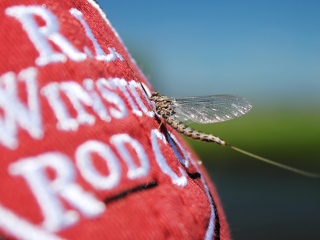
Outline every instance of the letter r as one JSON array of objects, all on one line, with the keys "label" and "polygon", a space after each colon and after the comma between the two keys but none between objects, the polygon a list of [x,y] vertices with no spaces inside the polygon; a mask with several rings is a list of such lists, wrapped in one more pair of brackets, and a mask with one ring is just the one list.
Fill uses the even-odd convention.
[{"label": "letter r", "polygon": [[[9,166],[9,170],[12,175],[22,175],[36,198],[44,216],[43,227],[50,231],[57,231],[67,226],[74,224],[78,219],[78,213],[74,210],[68,210],[64,208],[61,198],[68,202],[73,207],[87,217],[93,217],[102,213],[105,208],[104,204],[96,199],[90,194],[84,191],[75,181],[75,171],[70,159],[67,156],[57,152],[51,152],[32,157],[21,159]],[[53,170],[55,173],[55,179],[52,180],[45,171],[49,169]]]}]

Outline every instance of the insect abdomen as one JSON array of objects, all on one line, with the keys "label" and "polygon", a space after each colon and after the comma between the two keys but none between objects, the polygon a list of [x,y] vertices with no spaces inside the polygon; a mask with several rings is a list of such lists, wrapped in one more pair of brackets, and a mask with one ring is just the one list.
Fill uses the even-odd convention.
[{"label": "insect abdomen", "polygon": [[203,141],[210,142],[214,142],[221,145],[227,145],[227,143],[219,138],[213,135],[204,133],[194,129],[186,125],[174,117],[172,116],[166,119],[167,123],[169,124],[175,129],[182,134],[193,139]]}]

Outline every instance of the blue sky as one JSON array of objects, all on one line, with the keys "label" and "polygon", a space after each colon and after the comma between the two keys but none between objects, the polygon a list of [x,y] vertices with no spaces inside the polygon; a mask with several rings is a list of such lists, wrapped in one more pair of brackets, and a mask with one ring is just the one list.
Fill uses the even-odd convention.
[{"label": "blue sky", "polygon": [[111,22],[138,61],[141,68],[158,91],[166,95],[175,96],[206,95],[228,93],[244,96],[254,104],[269,105],[312,106],[320,110],[320,1],[271,0],[267,1],[224,1],[220,0],[210,1],[149,1],[145,0],[127,1],[122,0],[112,1],[102,1],[98,1]]}]

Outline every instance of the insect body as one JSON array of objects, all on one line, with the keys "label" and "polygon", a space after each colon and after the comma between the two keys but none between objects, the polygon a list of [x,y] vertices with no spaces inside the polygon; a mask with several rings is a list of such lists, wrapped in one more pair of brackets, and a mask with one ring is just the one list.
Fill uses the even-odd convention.
[{"label": "insect body", "polygon": [[195,140],[218,143],[223,146],[228,146],[234,150],[254,158],[282,168],[309,177],[320,177],[320,175],[311,173],[285,165],[273,161],[260,156],[256,155],[233,146],[213,135],[201,132],[190,127],[185,124],[189,122],[206,123],[212,123],[226,121],[242,115],[248,112],[252,106],[248,101],[241,97],[230,95],[215,95],[203,97],[170,98],[166,96],[161,95],[157,92],[153,92],[149,97],[150,100],[154,102],[155,112],[166,122],[180,133]]},{"label": "insect body", "polygon": [[171,98],[161,95],[157,92],[153,92],[149,98],[155,103],[155,109],[156,113],[175,129],[182,134],[193,139],[208,142],[214,142],[223,146],[228,145],[225,141],[211,134],[201,132],[190,127],[183,123],[184,122],[213,123],[228,120],[243,115],[251,109],[251,104],[243,98],[231,95],[216,95],[204,97],[175,98]]}]

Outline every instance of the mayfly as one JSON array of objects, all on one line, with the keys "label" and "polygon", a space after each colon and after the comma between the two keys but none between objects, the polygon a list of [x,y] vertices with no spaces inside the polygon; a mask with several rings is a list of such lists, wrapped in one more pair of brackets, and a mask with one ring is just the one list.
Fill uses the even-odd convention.
[{"label": "mayfly", "polygon": [[295,173],[314,178],[319,178],[320,174],[315,174],[285,165],[243,150],[230,144],[216,136],[199,131],[188,126],[187,124],[195,122],[203,124],[220,122],[233,119],[234,118],[245,114],[253,107],[247,100],[242,97],[231,95],[215,95],[199,97],[193,97],[171,98],[156,92],[149,93],[144,86],[128,63],[126,62],[129,68],[135,77],[140,83],[143,90],[148,97],[154,104],[155,113],[161,118],[160,127],[164,121],[167,123],[179,132],[187,137],[197,140],[216,143],[223,146],[227,146],[236,151],[259,160]]},{"label": "mayfly", "polygon": [[[320,175],[308,172],[285,165],[273,161],[260,156],[256,155],[233,146],[218,137],[214,136],[214,135],[201,132],[190,127],[186,124],[194,122],[203,124],[220,122],[233,119],[247,113],[252,107],[252,106],[245,98],[232,95],[217,95],[198,97],[194,97],[172,98],[162,95],[157,92],[154,92],[149,95],[149,99],[154,103],[154,109],[161,119],[161,125],[164,121],[167,123],[180,133],[190,138],[197,140],[216,143],[223,146],[227,146],[237,151],[254,158],[293,172],[310,177],[320,177]],[[141,84],[145,92],[146,92],[142,84]]]}]

